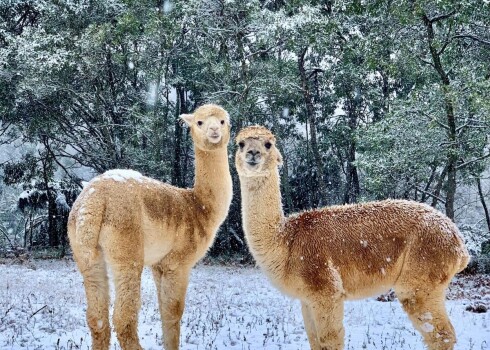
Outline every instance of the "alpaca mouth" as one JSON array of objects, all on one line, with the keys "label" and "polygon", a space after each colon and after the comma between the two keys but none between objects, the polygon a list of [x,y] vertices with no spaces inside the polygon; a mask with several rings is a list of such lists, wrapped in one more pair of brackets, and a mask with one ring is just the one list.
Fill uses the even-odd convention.
[{"label": "alpaca mouth", "polygon": [[253,167],[259,164],[259,162],[255,160],[250,160],[245,162],[247,163],[247,164]]},{"label": "alpaca mouth", "polygon": [[214,134],[208,135],[208,137],[210,141],[210,142],[215,143],[219,142],[221,138],[221,135],[216,133],[217,134]]}]

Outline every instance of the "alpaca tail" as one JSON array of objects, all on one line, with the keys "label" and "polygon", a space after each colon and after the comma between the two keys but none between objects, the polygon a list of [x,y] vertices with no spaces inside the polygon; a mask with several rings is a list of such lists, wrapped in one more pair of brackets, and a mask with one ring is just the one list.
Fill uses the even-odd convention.
[{"label": "alpaca tail", "polygon": [[464,251],[462,252],[460,261],[457,273],[458,273],[464,270],[467,266],[471,258],[465,246],[464,249]]},{"label": "alpaca tail", "polygon": [[465,244],[462,236],[459,230],[456,226],[454,223],[454,233],[459,244],[459,264],[458,269],[456,273],[458,273],[464,270],[467,266],[470,260],[470,256]]},{"label": "alpaca tail", "polygon": [[76,205],[70,214],[70,220],[72,223],[69,227],[69,231],[70,241],[75,258],[82,263],[83,266],[89,267],[98,258],[99,250],[99,235],[102,225],[103,218],[105,213],[105,203],[102,198],[91,193],[90,189],[85,189],[77,201],[80,200],[80,205]]}]

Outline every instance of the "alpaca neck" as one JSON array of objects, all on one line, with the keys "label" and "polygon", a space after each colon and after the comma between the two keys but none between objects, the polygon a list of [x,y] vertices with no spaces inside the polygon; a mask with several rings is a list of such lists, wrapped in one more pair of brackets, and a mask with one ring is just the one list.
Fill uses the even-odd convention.
[{"label": "alpaca neck", "polygon": [[278,243],[280,226],[284,219],[284,215],[282,207],[278,170],[274,169],[268,176],[256,177],[241,177],[241,183],[242,209],[244,228],[247,240],[258,263],[261,264],[262,257],[266,257],[270,252],[271,246],[278,248]]},{"label": "alpaca neck", "polygon": [[211,151],[204,151],[195,147],[195,174],[194,193],[198,200],[204,205],[204,209],[212,214],[213,221],[219,221],[218,226],[223,221],[227,214],[232,196],[232,182],[229,168],[227,148]]}]

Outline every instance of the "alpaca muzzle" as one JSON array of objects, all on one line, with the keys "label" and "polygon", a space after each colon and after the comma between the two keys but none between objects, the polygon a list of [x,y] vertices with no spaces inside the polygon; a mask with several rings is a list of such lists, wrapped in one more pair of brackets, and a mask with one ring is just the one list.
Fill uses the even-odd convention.
[{"label": "alpaca muzzle", "polygon": [[222,137],[221,133],[217,132],[210,132],[212,133],[208,133],[207,137],[210,142],[212,143],[216,143],[220,142]]},{"label": "alpaca muzzle", "polygon": [[262,159],[262,157],[259,151],[253,150],[249,150],[246,154],[245,159],[246,163],[252,166],[255,166],[259,164]]}]

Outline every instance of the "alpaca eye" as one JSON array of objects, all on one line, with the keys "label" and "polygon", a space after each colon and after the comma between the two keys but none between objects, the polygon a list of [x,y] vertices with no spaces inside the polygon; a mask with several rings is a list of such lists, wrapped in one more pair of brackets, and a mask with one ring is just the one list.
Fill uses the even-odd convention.
[{"label": "alpaca eye", "polygon": [[265,143],[265,147],[268,149],[270,149],[272,145],[270,142],[266,142],[268,143]]},{"label": "alpaca eye", "polygon": [[244,142],[239,142],[239,147],[242,148],[245,146]]},{"label": "alpaca eye", "polygon": [[224,125],[225,123],[225,121],[223,120],[221,120],[221,125]]},{"label": "alpaca eye", "polygon": [[197,122],[198,126],[202,126],[203,124],[203,122],[201,121],[199,121]]}]

